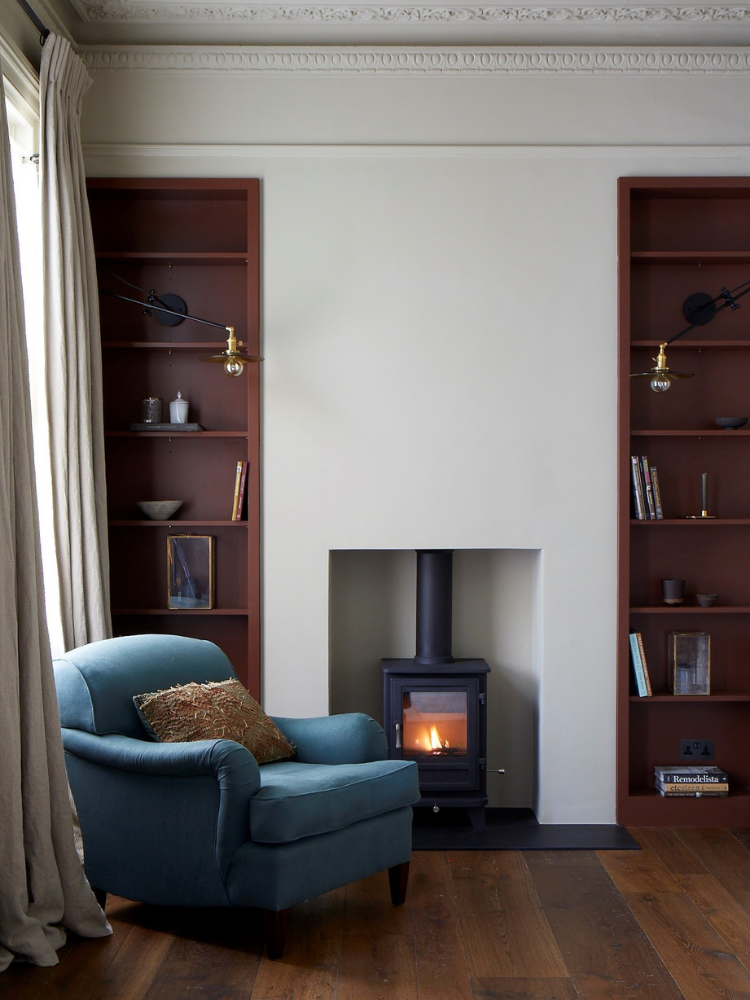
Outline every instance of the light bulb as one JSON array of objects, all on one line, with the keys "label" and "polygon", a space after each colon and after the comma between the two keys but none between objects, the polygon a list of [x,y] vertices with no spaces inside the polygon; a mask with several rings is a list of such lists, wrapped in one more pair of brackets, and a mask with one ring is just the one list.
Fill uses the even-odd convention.
[{"label": "light bulb", "polygon": [[664,373],[659,373],[654,375],[650,381],[651,390],[657,393],[662,393],[668,391],[671,385],[671,379]]},{"label": "light bulb", "polygon": [[243,365],[240,361],[230,358],[225,362],[224,367],[226,373],[231,376],[238,376],[242,374],[243,370]]}]

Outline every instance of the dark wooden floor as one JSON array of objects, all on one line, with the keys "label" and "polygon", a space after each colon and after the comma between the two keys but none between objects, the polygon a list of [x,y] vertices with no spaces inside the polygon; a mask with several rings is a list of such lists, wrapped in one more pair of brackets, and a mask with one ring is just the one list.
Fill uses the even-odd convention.
[{"label": "dark wooden floor", "polygon": [[407,903],[399,909],[391,906],[385,872],[292,909],[284,960],[273,963],[261,955],[261,925],[256,912],[159,910],[112,898],[107,910],[115,935],[105,940],[72,940],[61,953],[61,964],[49,970],[14,964],[0,978],[2,1000],[321,1000],[569,1000],[711,998],[750,998],[750,830],[642,830],[632,830],[643,850],[615,852],[415,852]]}]

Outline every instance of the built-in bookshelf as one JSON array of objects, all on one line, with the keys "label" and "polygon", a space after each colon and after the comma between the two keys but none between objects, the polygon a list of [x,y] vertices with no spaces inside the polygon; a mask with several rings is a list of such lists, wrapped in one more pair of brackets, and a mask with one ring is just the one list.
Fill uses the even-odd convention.
[{"label": "built-in bookshelf", "polygon": [[[619,444],[618,759],[617,796],[618,822],[633,825],[750,825],[750,436],[750,429],[722,430],[715,425],[715,417],[750,415],[750,296],[739,312],[724,309],[709,323],[694,329],[667,348],[669,367],[695,376],[674,382],[665,394],[651,391],[648,379],[632,379],[630,374],[651,369],[660,345],[689,325],[682,306],[696,291],[716,296],[724,285],[731,289],[750,279],[750,178],[622,178],[619,183],[619,308],[620,342]],[[680,764],[680,739],[714,740],[715,763],[729,773],[730,794],[725,798],[661,798],[654,787],[654,766]],[[667,691],[667,638],[671,631],[709,631],[711,638],[711,682],[709,695],[674,696]],[[644,455],[657,466],[664,518],[637,520],[632,505],[631,455]],[[628,633],[641,632],[653,694],[644,698],[635,694]],[[684,604],[670,607],[662,602],[661,579],[685,578]],[[702,509],[702,474],[707,473],[707,506],[712,518],[694,518]],[[718,594],[715,606],[699,607],[696,593]]]},{"label": "built-in bookshelf", "polygon": [[[259,489],[259,365],[250,363],[239,377],[229,377],[220,364],[203,364],[201,359],[227,348],[224,331],[186,320],[174,326],[162,325],[137,306],[104,294],[100,296],[112,610],[114,635],[159,632],[209,639],[225,650],[239,676],[256,698],[260,696]],[[101,290],[142,299],[139,288],[182,297],[189,314],[234,327],[249,354],[259,354],[259,181],[243,179],[133,179],[91,178],[87,184]],[[214,606],[210,609],[167,609],[167,535],[183,533],[214,536]],[[131,424],[139,421],[142,398],[162,397],[167,421],[169,403],[179,390],[190,406],[188,419],[203,428],[196,431],[132,431]],[[135,506],[138,500],[182,499],[182,507],[167,521],[148,520]],[[244,517],[232,520],[237,461],[248,461]]]}]

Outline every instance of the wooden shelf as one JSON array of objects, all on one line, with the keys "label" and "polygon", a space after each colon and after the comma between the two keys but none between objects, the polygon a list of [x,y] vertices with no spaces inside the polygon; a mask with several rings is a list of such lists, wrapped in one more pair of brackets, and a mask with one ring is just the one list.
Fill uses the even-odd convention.
[{"label": "wooden shelf", "polygon": [[102,341],[102,349],[109,349],[169,351],[209,351],[218,353],[226,348],[226,340],[222,341],[203,342],[193,341],[153,341]]},{"label": "wooden shelf", "polygon": [[631,526],[639,526],[682,527],[719,527],[750,526],[750,518],[723,518],[719,517],[707,518],[685,516],[680,518],[650,519],[646,520],[630,519]]},{"label": "wooden shelf", "polygon": [[126,438],[130,439],[145,438],[197,439],[248,439],[248,431],[213,431],[207,430],[195,431],[124,431],[111,430],[105,432],[105,438]]},{"label": "wooden shelf", "polygon": [[641,704],[650,703],[667,704],[673,707],[677,704],[684,705],[708,703],[750,702],[750,693],[719,693],[707,695],[680,695],[676,696],[670,693],[665,693],[641,697],[634,695],[629,696],[631,702]]},{"label": "wooden shelf", "polygon": [[248,527],[248,521],[216,520],[170,520],[110,519],[108,523],[110,527],[145,528],[155,528],[166,527],[173,529],[188,527],[228,527],[233,528]]},{"label": "wooden shelf", "polygon": [[246,251],[234,252],[164,251],[102,251],[95,254],[97,260],[113,260],[132,261],[145,263],[166,264],[173,262],[204,265],[219,264],[248,264],[248,255]]},{"label": "wooden shelf", "polygon": [[[690,796],[662,796],[657,792],[655,788],[637,788],[631,790],[629,794],[633,798],[639,798],[652,799],[656,801],[681,802],[688,802],[695,801],[699,797]],[[750,790],[744,788],[730,789],[729,796],[717,797],[720,801],[725,802],[735,798],[745,798],[750,797]],[[701,796],[700,798],[705,801],[705,797]]]},{"label": "wooden shelf", "polygon": [[637,789],[623,796],[621,808],[632,817],[631,826],[652,826],[693,827],[708,826],[743,827],[747,825],[747,816],[750,809],[750,793],[744,788],[730,791],[727,797],[664,797],[652,789]]},{"label": "wooden shelf", "polygon": [[111,608],[112,616],[183,616],[192,615],[212,617],[223,616],[239,616],[246,617],[249,613],[249,608],[243,608],[183,609],[150,608]]},{"label": "wooden shelf", "polygon": [[671,606],[661,605],[659,606],[635,606],[630,608],[630,614],[665,615],[692,615],[696,614],[707,615],[736,614],[750,614],[750,606],[719,606],[703,607],[699,605],[683,606],[685,605]]},{"label": "wooden shelf", "polygon": [[630,255],[633,263],[664,264],[684,263],[689,264],[750,264],[750,250],[734,251],[735,250],[721,251],[709,250],[705,251],[693,250],[651,250],[645,251],[633,250]]},{"label": "wooden shelf", "polygon": [[[668,351],[702,350],[729,350],[733,349],[746,350],[750,347],[750,340],[737,338],[732,340],[699,340],[681,339],[668,345]],[[657,350],[663,341],[655,340],[634,340],[630,342],[632,348],[637,349]]]},{"label": "wooden shelf", "polygon": [[631,437],[683,437],[687,438],[718,437],[725,439],[735,438],[739,439],[750,436],[750,430],[741,429],[729,430],[715,428],[692,429],[631,429],[630,433]]}]

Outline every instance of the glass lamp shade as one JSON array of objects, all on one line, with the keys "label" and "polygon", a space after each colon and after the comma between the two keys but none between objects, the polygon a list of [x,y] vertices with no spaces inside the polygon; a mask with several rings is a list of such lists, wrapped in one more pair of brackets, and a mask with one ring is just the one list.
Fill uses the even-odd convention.
[{"label": "glass lamp shade", "polygon": [[657,393],[662,393],[668,391],[671,386],[671,382],[668,376],[662,372],[653,376],[650,381],[650,388]]}]

